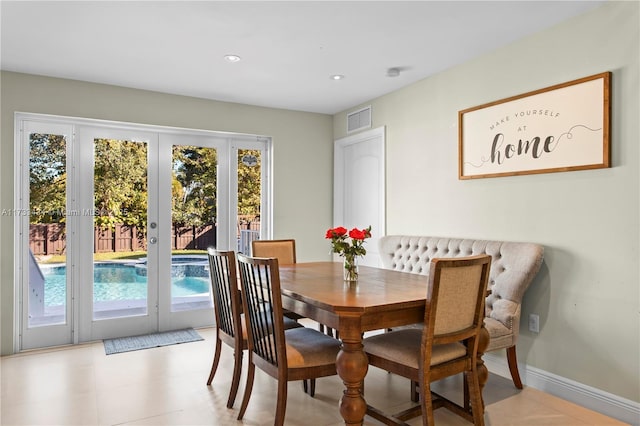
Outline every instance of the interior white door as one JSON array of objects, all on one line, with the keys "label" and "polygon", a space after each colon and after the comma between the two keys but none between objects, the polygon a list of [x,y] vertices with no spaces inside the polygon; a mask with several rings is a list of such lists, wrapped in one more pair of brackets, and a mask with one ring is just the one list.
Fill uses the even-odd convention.
[{"label": "interior white door", "polygon": [[385,128],[381,127],[336,140],[334,144],[334,226],[343,226],[348,229],[372,227],[372,237],[366,241],[367,254],[359,263],[363,265],[381,266],[378,245],[379,238],[386,233],[385,222]]}]

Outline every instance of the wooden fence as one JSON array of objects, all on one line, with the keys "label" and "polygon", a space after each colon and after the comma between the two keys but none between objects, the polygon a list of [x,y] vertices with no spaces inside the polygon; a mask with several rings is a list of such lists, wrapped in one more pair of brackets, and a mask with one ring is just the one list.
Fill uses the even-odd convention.
[{"label": "wooden fence", "polygon": [[[111,229],[94,228],[94,253],[117,252],[126,252],[146,250],[146,242],[145,235],[134,226],[120,224]],[[29,247],[34,255],[53,255],[66,253],[66,235],[64,223],[56,223],[52,224],[30,224]],[[194,226],[172,226],[171,250],[194,249],[204,250],[209,246],[216,246],[216,225],[211,224],[200,227]]]},{"label": "wooden fence", "polygon": [[61,254],[65,252],[66,248],[66,240],[65,223],[53,223],[51,224],[30,224],[29,231],[29,247],[34,255]]}]

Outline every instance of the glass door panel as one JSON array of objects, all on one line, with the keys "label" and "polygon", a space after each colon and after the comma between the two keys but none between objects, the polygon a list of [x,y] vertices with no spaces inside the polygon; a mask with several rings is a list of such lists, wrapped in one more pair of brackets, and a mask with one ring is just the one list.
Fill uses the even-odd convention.
[{"label": "glass door panel", "polygon": [[208,267],[206,252],[207,247],[216,245],[217,187],[218,154],[215,148],[191,145],[174,145],[172,147],[171,176],[171,225],[172,229],[171,282],[171,312],[212,308]]},{"label": "glass door panel", "polygon": [[144,315],[148,314],[147,238],[146,238],[148,187],[148,160],[147,143],[138,141],[96,138],[94,142],[94,210],[92,214],[94,219],[93,288],[93,320]]},{"label": "glass door panel", "polygon": [[67,300],[66,247],[66,226],[67,157],[66,153],[67,141],[65,136],[43,133],[30,133],[29,138],[29,249],[28,262],[29,266],[28,307],[28,327],[62,324],[66,323]]},{"label": "glass door panel", "polygon": [[261,225],[262,176],[262,151],[254,149],[237,149],[237,156],[237,238],[238,242],[237,247],[238,252],[251,255],[251,242],[256,239],[260,239]]}]

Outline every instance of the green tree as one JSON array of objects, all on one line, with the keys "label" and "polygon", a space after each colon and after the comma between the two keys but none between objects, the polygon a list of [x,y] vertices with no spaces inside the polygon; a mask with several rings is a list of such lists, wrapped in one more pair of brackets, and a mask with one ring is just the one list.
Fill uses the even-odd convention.
[{"label": "green tree", "polygon": [[30,135],[29,170],[30,198],[30,223],[49,223],[64,222],[66,205],[66,141],[65,136],[34,133]]},{"label": "green tree", "polygon": [[147,217],[147,148],[145,143],[107,139],[95,139],[94,144],[95,155],[94,176],[94,192],[95,224],[102,227],[111,227],[119,223],[135,226],[142,230],[146,229]]},{"label": "green tree", "polygon": [[[134,225],[143,231],[147,227],[147,144],[138,142],[97,138],[94,142],[94,194],[95,224],[101,227],[112,227],[116,224]],[[217,151],[212,148],[189,146],[173,146],[172,194],[172,216],[174,224],[200,226],[217,222]],[[39,213],[31,218],[32,223],[64,222],[66,191],[66,142],[64,136],[41,134],[33,134],[30,143],[30,197],[32,210]],[[238,211],[240,215],[256,216],[260,215],[261,187],[261,152],[257,150],[238,150]]]},{"label": "green tree", "polygon": [[252,215],[256,216],[260,215],[261,199],[261,153],[257,150],[238,150],[238,214],[243,215]]},{"label": "green tree", "polygon": [[172,211],[172,221],[178,225],[191,225],[200,226],[215,223],[217,214],[217,151],[212,148],[189,146],[173,146],[173,153]]}]

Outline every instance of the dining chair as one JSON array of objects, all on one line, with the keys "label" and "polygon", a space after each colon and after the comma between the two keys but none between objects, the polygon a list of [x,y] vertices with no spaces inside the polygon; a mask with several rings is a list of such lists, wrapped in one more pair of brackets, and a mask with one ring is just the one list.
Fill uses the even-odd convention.
[{"label": "dining chair", "polygon": [[[234,349],[234,367],[232,375],[232,382],[227,404],[228,409],[232,407],[236,397],[241,376],[243,353],[248,347],[245,320],[242,310],[240,291],[238,284],[235,253],[231,251],[219,251],[210,246],[207,250],[210,273],[211,290],[214,303],[216,338],[214,358],[206,385],[211,385],[218,367],[221,353],[222,342]],[[303,326],[288,318],[284,324],[284,328],[294,328]]]},{"label": "dining chair", "polygon": [[238,291],[237,282],[235,253],[231,251],[219,251],[209,246],[207,250],[210,270],[210,277],[215,316],[216,339],[214,359],[206,385],[211,385],[218,366],[223,342],[234,349],[234,367],[231,387],[227,403],[228,408],[232,407],[237,393],[242,366],[243,351],[248,347],[241,314],[241,299]]},{"label": "dining chair", "polygon": [[[291,264],[296,263],[296,252],[295,239],[281,239],[277,240],[256,240],[252,241],[252,256],[267,258],[273,257],[277,258],[280,265]],[[322,332],[336,338],[340,337],[337,331],[318,322],[318,329]],[[284,309],[284,315],[290,318],[297,320],[304,318],[303,316],[291,311]],[[307,389],[305,384],[304,392],[309,392],[311,396],[314,396],[314,389]]]},{"label": "dining chair", "polygon": [[[238,253],[237,257],[241,286],[242,303],[247,320],[249,363],[244,395],[237,420],[243,419],[251,394],[256,366],[278,381],[276,414],[274,424],[283,426],[286,409],[288,382],[307,379],[314,380],[318,378],[336,374],[336,359],[340,346],[340,341],[311,328],[302,327],[285,330],[283,326],[283,313],[278,258],[256,258]],[[268,331],[270,321],[273,325],[273,332]]]},{"label": "dining chair", "polygon": [[[433,409],[443,406],[477,425],[483,425],[483,403],[476,369],[479,336],[484,316],[484,304],[492,256],[481,255],[463,258],[433,259],[430,263],[430,272],[427,290],[424,327],[400,329],[369,337],[364,339],[364,349],[369,359],[369,364],[418,382],[420,391],[420,404],[400,413],[390,416],[373,407],[367,406],[367,414],[384,422],[409,419],[423,414],[423,425],[434,425]],[[465,385],[464,408],[431,391],[430,383],[463,372]]]},{"label": "dining chair", "polygon": [[[296,256],[295,239],[281,239],[279,240],[253,240],[251,244],[251,256],[262,258],[277,258],[280,265],[291,264],[296,264]],[[303,316],[291,311],[284,309],[283,311],[285,316],[296,320],[304,318]]]},{"label": "dining chair", "polygon": [[[278,240],[256,240],[252,241],[252,256],[257,257],[270,258],[274,257],[278,259],[279,265],[292,264],[296,263],[296,254],[295,239],[280,239]],[[319,323],[318,326],[320,331],[337,338],[339,337],[338,331]],[[298,320],[305,317],[285,309],[283,314],[286,316]]]},{"label": "dining chair", "polygon": [[[253,240],[251,243],[251,254],[253,257],[268,258],[277,258],[279,265],[296,264],[296,252],[295,239],[279,239],[277,240]],[[303,383],[303,391],[313,397],[315,394],[315,381],[311,379],[310,384],[305,380]],[[284,316],[297,321],[306,317],[286,309],[283,309]],[[324,332],[324,325],[319,325],[320,330]],[[327,332],[332,336],[332,330],[328,329]]]},{"label": "dining chair", "polygon": [[295,239],[282,239],[278,240],[253,240],[251,244],[251,256],[265,258],[277,258],[280,265],[296,263],[296,254]]}]

